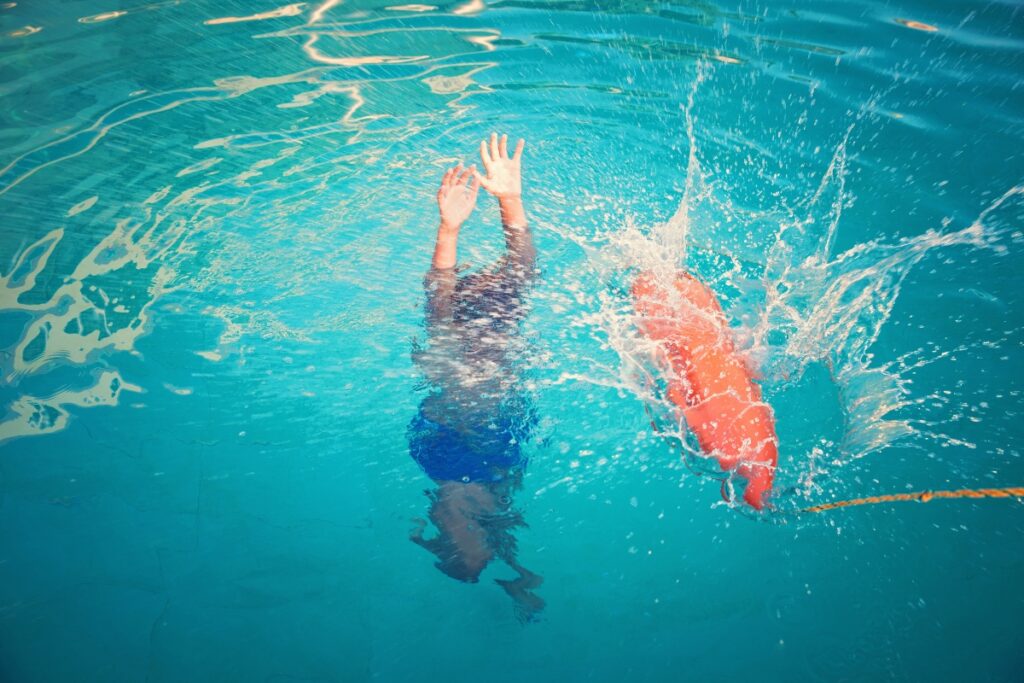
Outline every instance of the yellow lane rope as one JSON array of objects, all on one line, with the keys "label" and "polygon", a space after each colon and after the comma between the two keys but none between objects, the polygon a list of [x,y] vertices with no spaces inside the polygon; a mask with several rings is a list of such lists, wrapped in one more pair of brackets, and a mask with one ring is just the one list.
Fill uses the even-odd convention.
[{"label": "yellow lane rope", "polygon": [[[840,508],[886,503],[914,501],[926,503],[934,499],[1024,498],[1024,487],[1005,487],[1003,488],[968,489],[929,491],[881,495],[831,502],[805,508],[802,512],[817,513]],[[657,433],[661,431],[656,418],[646,401],[644,407],[653,430]],[[653,378],[644,370],[648,390],[653,384]],[[683,462],[689,468],[690,464],[684,454]]]},{"label": "yellow lane rope", "polygon": [[934,499],[945,498],[951,499],[956,498],[1024,498],[1024,487],[1010,487],[1008,488],[980,489],[967,489],[940,491],[926,491],[907,493],[882,495],[832,502],[806,508],[804,512],[821,512],[838,508],[893,502],[909,501],[928,502]]}]

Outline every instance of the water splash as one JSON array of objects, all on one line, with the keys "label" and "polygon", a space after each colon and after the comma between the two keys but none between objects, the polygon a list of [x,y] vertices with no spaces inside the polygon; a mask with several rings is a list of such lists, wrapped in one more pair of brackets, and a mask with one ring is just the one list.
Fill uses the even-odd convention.
[{"label": "water splash", "polygon": [[[876,345],[891,316],[910,272],[934,252],[958,248],[991,250],[1005,255],[1001,232],[985,223],[991,213],[1024,192],[1024,186],[1014,187],[984,209],[970,225],[959,230],[935,229],[896,241],[870,240],[834,254],[843,211],[854,199],[846,184],[850,142],[856,123],[845,131],[817,185],[793,208],[783,206],[768,215],[740,209],[726,188],[709,178],[695,131],[694,108],[698,87],[708,77],[707,67],[699,67],[683,113],[689,146],[684,193],[672,218],[647,228],[632,220],[593,239],[575,238],[588,255],[587,263],[610,287],[598,297],[597,309],[579,316],[576,323],[593,328],[619,359],[618,368],[594,363],[592,373],[563,375],[560,381],[579,380],[629,391],[645,402],[660,435],[678,444],[692,470],[718,472],[688,435],[672,404],[663,396],[651,342],[637,332],[627,284],[638,271],[651,272],[668,287],[680,267],[692,271],[718,291],[727,315],[733,321],[737,347],[760,380],[767,400],[778,408],[791,401],[787,394],[814,392],[820,401],[833,402],[839,423],[786,442],[784,423],[774,504],[777,509],[797,508],[805,498],[823,493],[825,483],[851,461],[913,439],[972,448],[975,444],[941,433],[942,420],[925,420],[914,413],[925,401],[944,401],[940,392],[916,396],[913,385],[914,371],[948,356],[953,350],[923,349],[890,360],[875,354]],[[721,225],[739,221],[775,224],[774,235],[762,260],[755,261],[724,241],[714,239]]]}]

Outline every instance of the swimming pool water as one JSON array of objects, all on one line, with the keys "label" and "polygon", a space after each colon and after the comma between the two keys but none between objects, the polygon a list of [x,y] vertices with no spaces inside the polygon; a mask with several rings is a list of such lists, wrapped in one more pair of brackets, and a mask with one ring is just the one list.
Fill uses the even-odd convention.
[{"label": "swimming pool water", "polygon": [[[14,681],[421,681],[678,680],[746,677],[772,681],[1019,680],[1024,508],[1016,499],[898,503],[805,513],[810,505],[880,494],[1024,485],[1021,441],[1024,15],[1015,2],[687,2],[464,0],[439,5],[357,0],[306,3],[89,0],[0,5],[0,607],[0,679]],[[521,383],[537,421],[523,450],[529,461],[511,504],[529,527],[515,529],[520,563],[542,577],[540,617],[524,625],[495,581],[515,574],[495,561],[475,584],[452,581],[409,536],[428,512],[433,484],[410,457],[408,431],[426,389],[412,350],[425,341],[423,287],[438,217],[433,195],[445,166],[474,159],[479,140],[495,131],[526,139],[524,196],[537,241],[539,269],[521,328]],[[721,501],[721,480],[689,456],[630,358],[636,347],[627,293],[633,269],[685,265],[715,287],[777,415],[781,458],[775,511],[758,517]],[[460,261],[476,271],[502,254],[501,230],[493,200],[483,194],[462,238]]]}]

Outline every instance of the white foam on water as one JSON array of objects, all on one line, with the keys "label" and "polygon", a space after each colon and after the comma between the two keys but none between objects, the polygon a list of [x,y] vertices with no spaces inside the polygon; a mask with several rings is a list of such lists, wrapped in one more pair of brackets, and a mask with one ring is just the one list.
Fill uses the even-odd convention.
[{"label": "white foam on water", "polygon": [[935,252],[958,248],[1006,251],[1000,231],[985,225],[991,213],[1024,192],[1024,186],[1012,188],[984,209],[971,224],[959,230],[935,229],[894,241],[870,240],[834,254],[843,211],[853,198],[846,186],[848,151],[856,123],[846,131],[815,188],[808,188],[807,198],[793,209],[781,206],[773,216],[757,215],[759,225],[770,219],[777,227],[763,260],[754,264],[716,237],[716,228],[726,222],[752,220],[704,170],[695,131],[694,104],[699,85],[708,77],[707,67],[699,67],[683,114],[689,146],[684,193],[673,216],[664,223],[643,227],[632,220],[588,238],[562,231],[587,253],[586,266],[605,284],[591,310],[576,317],[575,324],[590,328],[618,356],[618,367],[592,359],[586,372],[563,373],[559,382],[575,380],[629,392],[646,403],[662,435],[680,446],[688,465],[702,471],[718,471],[690,440],[672,405],[660,395],[653,343],[638,334],[628,284],[637,272],[653,273],[669,290],[679,268],[690,270],[717,291],[732,294],[721,301],[734,327],[735,346],[758,375],[768,401],[803,381],[809,370],[827,370],[831,395],[820,400],[835,400],[843,422],[840,435],[823,435],[814,443],[791,444],[781,440],[774,505],[786,510],[823,491],[823,484],[852,461],[914,438],[971,448],[975,445],[942,432],[941,421],[918,418],[912,409],[935,395],[917,396],[912,383],[914,370],[945,357],[950,351],[925,349],[894,359],[874,355],[875,345],[886,326],[912,269]]}]

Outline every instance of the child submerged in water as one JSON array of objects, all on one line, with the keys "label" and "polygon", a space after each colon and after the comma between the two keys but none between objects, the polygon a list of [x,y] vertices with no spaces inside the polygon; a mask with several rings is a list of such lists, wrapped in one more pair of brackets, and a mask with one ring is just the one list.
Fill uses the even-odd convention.
[{"label": "child submerged in water", "polygon": [[[441,216],[431,269],[425,278],[428,346],[413,353],[431,388],[409,428],[410,454],[436,484],[429,515],[439,533],[431,539],[423,538],[424,522],[411,539],[438,556],[437,568],[457,579],[473,583],[496,556],[520,574],[515,581],[497,581],[515,600],[522,617],[534,617],[545,603],[532,592],[542,579],[518,564],[513,530],[524,522],[511,508],[511,495],[518,487],[525,460],[520,446],[528,439],[535,417],[521,388],[515,360],[522,344],[517,330],[525,312],[523,297],[534,276],[536,255],[521,198],[522,139],[509,156],[506,136],[493,135],[479,147],[486,175],[460,165],[445,172],[437,198]],[[633,291],[639,331],[657,344],[668,389],[666,395],[706,456],[716,458],[723,470],[735,472],[745,483],[743,498],[752,508],[763,509],[771,489],[777,458],[774,417],[750,371],[735,351],[729,326],[712,290],[681,269],[663,282],[652,273],[642,273],[634,280]],[[481,186],[498,199],[507,254],[487,269],[459,279],[455,271],[459,231],[472,212]]]},{"label": "child submerged in water", "polygon": [[[528,439],[535,418],[521,386],[516,360],[524,346],[518,331],[525,312],[525,292],[534,277],[536,253],[522,203],[521,160],[524,144],[521,139],[512,155],[508,153],[506,136],[493,135],[479,147],[485,174],[458,165],[445,173],[437,197],[441,217],[431,267],[425,278],[427,346],[414,349],[414,359],[423,372],[430,390],[408,428],[410,455],[435,483],[428,515],[439,533],[431,539],[424,538],[425,521],[411,539],[438,556],[437,568],[460,581],[476,582],[484,568],[497,557],[519,574],[517,579],[497,581],[515,601],[520,618],[533,619],[545,602],[532,592],[542,579],[518,564],[513,530],[525,523],[511,506],[526,460],[520,446]],[[481,185],[498,200],[507,253],[490,267],[460,278],[455,269],[459,232],[473,210]]]}]

